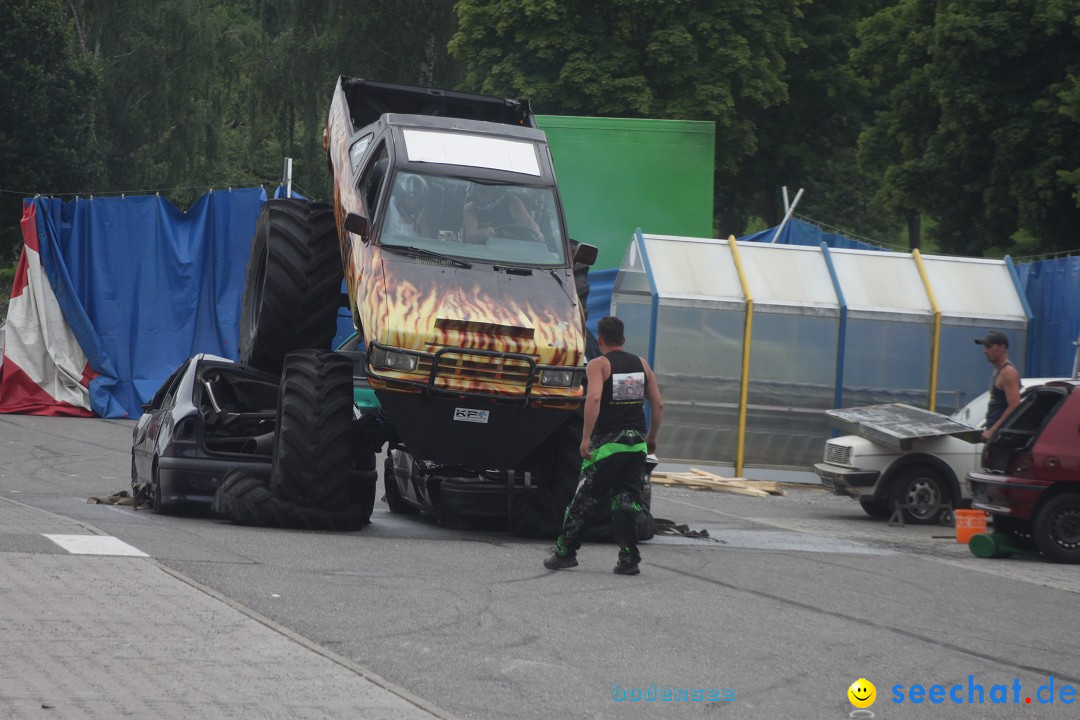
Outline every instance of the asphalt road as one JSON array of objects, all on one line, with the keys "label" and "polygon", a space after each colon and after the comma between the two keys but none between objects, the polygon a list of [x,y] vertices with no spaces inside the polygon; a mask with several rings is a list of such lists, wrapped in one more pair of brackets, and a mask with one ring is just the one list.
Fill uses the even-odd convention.
[{"label": "asphalt road", "polygon": [[[542,567],[549,543],[516,539],[491,530],[443,528],[423,518],[393,516],[378,502],[372,525],[357,533],[316,533],[232,526],[208,516],[168,517],[85,501],[128,487],[131,421],[0,416],[0,495],[92,525],[142,550],[167,567],[402,687],[454,718],[667,718],[846,718],[855,709],[846,695],[849,685],[863,677],[877,686],[877,701],[869,708],[877,718],[954,718],[1077,717],[1070,690],[1080,690],[1077,606],[1080,566],[1056,566],[1036,557],[981,561],[952,539],[952,528],[890,527],[865,517],[855,502],[813,490],[793,490],[785,497],[754,498],[670,488],[654,489],[654,514],[709,531],[710,540],[661,537],[642,546],[642,575],[614,576],[614,547],[589,544],[580,554],[581,568],[553,573]],[[683,688],[689,700],[648,700]]]}]

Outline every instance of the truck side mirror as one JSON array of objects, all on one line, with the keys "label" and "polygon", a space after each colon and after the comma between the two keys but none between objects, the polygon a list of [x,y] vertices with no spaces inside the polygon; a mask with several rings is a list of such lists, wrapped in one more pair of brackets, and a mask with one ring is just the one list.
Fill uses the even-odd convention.
[{"label": "truck side mirror", "polygon": [[595,263],[598,256],[598,247],[585,243],[579,243],[574,252],[574,260],[575,264],[582,264],[591,266]]},{"label": "truck side mirror", "polygon": [[368,239],[367,237],[369,228],[368,219],[364,216],[357,213],[349,212],[344,222],[344,228],[349,232],[359,236],[362,242],[367,243]]}]

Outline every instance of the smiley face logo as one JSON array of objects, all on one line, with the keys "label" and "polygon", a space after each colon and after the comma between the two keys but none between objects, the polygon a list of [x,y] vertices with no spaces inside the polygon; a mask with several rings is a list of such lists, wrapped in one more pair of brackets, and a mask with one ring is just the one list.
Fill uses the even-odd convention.
[{"label": "smiley face logo", "polygon": [[852,683],[848,690],[848,698],[853,706],[861,709],[870,707],[876,701],[876,689],[874,685],[863,677]]}]

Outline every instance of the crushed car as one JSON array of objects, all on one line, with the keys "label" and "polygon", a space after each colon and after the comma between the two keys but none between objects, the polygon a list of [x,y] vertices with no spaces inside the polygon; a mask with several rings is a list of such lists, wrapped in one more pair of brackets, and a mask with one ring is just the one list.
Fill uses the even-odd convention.
[{"label": "crushed car", "polygon": [[[234,491],[225,494],[233,504],[227,511],[248,524],[259,524],[258,520],[269,513],[283,527],[356,529],[369,521],[375,498],[377,475],[373,467],[351,466],[346,498],[340,507],[327,510],[283,500],[267,485],[275,464],[283,461],[274,446],[279,419],[280,377],[215,355],[197,354],[176,369],[144,407],[144,412],[133,429],[131,461],[132,496],[146,498],[153,513],[166,514],[213,505],[222,486],[228,484]],[[357,419],[372,409],[361,358],[352,365],[358,374],[351,376]],[[354,428],[360,432],[365,424],[359,421]]]}]

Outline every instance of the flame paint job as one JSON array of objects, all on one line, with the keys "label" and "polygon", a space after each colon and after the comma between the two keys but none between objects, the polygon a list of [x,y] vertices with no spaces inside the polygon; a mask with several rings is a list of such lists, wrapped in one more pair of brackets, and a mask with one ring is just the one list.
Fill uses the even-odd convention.
[{"label": "flame paint job", "polygon": [[[555,270],[563,280],[562,284],[545,269],[534,270],[532,275],[510,274],[479,262],[471,268],[449,267],[384,251],[374,238],[367,244],[343,229],[344,218],[353,211],[372,220],[375,208],[365,208],[349,154],[349,142],[357,137],[340,80],[336,86],[323,139],[334,176],[334,205],[351,308],[366,341],[404,350],[431,354],[444,347],[524,354],[543,366],[583,366],[585,346],[582,311],[572,296],[575,281],[568,267]],[[440,364],[439,389],[477,392],[499,396],[523,396],[525,383],[511,373],[483,380],[459,374],[461,356]],[[371,386],[380,389],[405,389],[391,381],[427,382],[428,374],[423,364],[417,373],[370,369]],[[535,404],[582,399],[582,388],[550,388],[540,386],[538,374],[530,396]],[[477,356],[466,359],[482,364],[499,365],[496,358]]]}]

